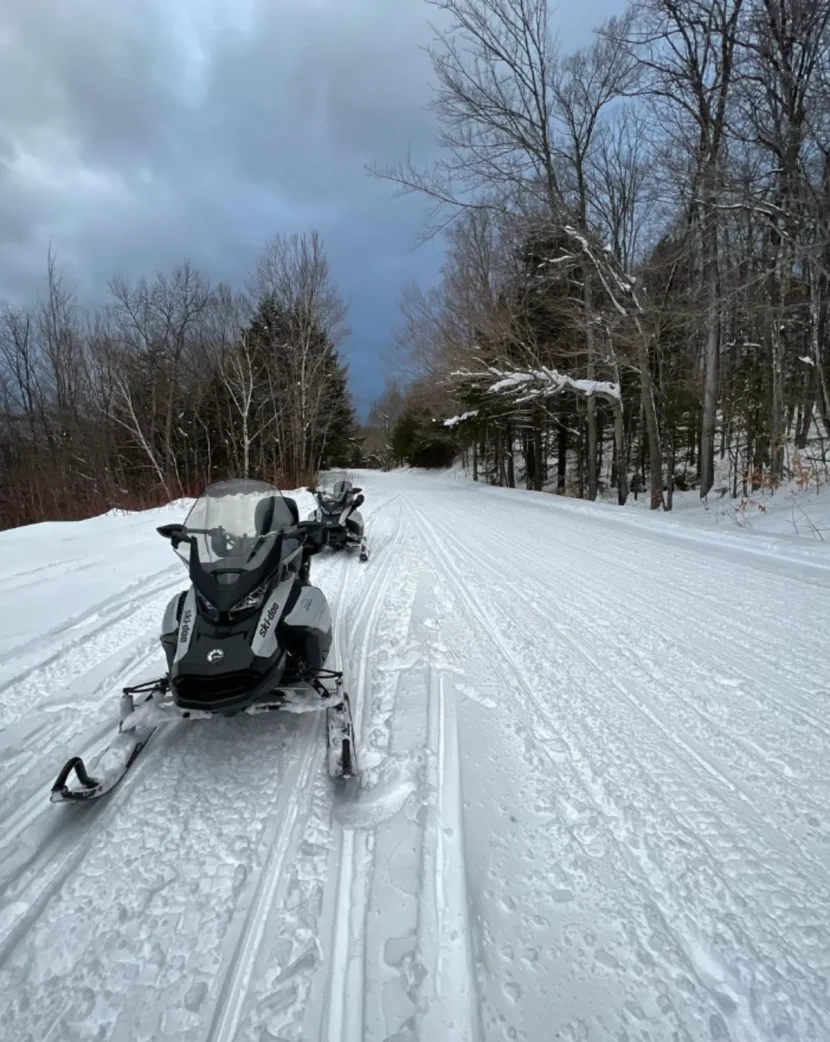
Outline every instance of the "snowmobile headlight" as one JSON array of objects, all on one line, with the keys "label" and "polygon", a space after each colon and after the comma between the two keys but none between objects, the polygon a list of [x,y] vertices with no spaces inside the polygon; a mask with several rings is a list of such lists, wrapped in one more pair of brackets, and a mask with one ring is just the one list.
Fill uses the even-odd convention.
[{"label": "snowmobile headlight", "polygon": [[208,618],[212,621],[218,621],[220,614],[217,608],[198,590],[196,590],[196,598],[200,611]]},{"label": "snowmobile headlight", "polygon": [[239,601],[231,609],[231,614],[235,614],[241,612],[251,610],[261,606],[268,590],[268,584],[266,583],[257,588]]}]

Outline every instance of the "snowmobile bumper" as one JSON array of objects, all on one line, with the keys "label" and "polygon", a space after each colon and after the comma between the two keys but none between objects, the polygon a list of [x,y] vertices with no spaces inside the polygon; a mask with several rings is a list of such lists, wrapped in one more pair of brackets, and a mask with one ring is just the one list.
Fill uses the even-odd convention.
[{"label": "snowmobile bumper", "polygon": [[[64,764],[51,789],[50,802],[91,801],[106,795],[114,789],[132,767],[141,752],[159,727],[173,719],[209,719],[227,712],[225,708],[215,711],[193,710],[177,705],[172,698],[164,698],[170,691],[170,681],[166,678],[123,690],[120,725],[116,737],[89,769],[81,757],[72,757]],[[342,688],[342,672],[323,669],[292,684],[274,689],[258,701],[238,710],[249,715],[275,711],[301,713],[327,710],[327,735],[330,774],[334,777],[354,777],[357,772],[354,749],[354,735],[349,701]],[[147,695],[136,707],[134,698],[137,694]],[[334,682],[329,687],[324,681]]]}]

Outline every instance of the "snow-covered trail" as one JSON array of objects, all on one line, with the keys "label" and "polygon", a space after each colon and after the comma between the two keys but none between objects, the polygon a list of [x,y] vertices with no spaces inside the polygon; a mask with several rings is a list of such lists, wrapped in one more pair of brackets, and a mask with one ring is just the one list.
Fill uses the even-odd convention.
[{"label": "snow-covered trail", "polygon": [[[330,598],[336,622],[335,655],[344,669],[360,726],[364,785],[334,789],[324,773],[321,719],[276,715],[171,725],[143,754],[133,772],[102,807],[51,807],[47,789],[65,754],[94,749],[115,725],[119,684],[162,663],[154,635],[165,601],[186,577],[170,566],[168,546],[150,551],[154,518],[123,520],[75,562],[88,575],[118,574],[122,537],[133,547],[122,583],[87,596],[62,629],[48,611],[61,589],[61,558],[42,573],[15,555],[15,582],[25,603],[42,610],[42,645],[30,615],[20,623],[21,640],[0,648],[0,1035],[9,1040],[313,1040],[317,1042],[696,1039],[830,1039],[830,685],[819,642],[830,613],[830,558],[773,540],[692,536],[660,519],[629,520],[609,510],[412,474],[363,476],[372,560],[317,558],[312,575]],[[44,573],[54,587],[37,593]]]}]

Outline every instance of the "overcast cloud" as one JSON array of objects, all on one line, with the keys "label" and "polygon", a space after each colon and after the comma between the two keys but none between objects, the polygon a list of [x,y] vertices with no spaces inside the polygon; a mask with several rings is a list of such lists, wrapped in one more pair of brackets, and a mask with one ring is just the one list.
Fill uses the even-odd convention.
[{"label": "overcast cloud", "polygon": [[[211,275],[240,285],[267,237],[315,227],[324,237],[337,283],[350,304],[352,338],[346,349],[357,401],[363,410],[384,384],[378,356],[391,341],[399,292],[405,281],[435,282],[440,264],[439,243],[413,251],[424,208],[416,199],[393,199],[390,185],[366,177],[365,163],[403,158],[408,148],[425,162],[434,154],[435,125],[428,109],[431,69],[419,45],[429,40],[428,9],[422,0],[0,0],[0,298],[19,302],[40,291],[50,242],[84,299],[100,298],[115,270],[134,276],[171,266],[187,257]],[[557,22],[565,46],[587,44],[593,27],[623,6],[622,0],[569,0]]]}]

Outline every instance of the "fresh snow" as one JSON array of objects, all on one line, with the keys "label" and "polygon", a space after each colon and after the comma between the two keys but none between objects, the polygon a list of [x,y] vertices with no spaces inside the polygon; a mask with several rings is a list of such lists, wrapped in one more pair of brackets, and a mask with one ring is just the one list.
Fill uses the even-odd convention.
[{"label": "fresh snow", "polygon": [[[553,397],[568,389],[576,390],[587,396],[599,395],[611,399],[620,399],[620,384],[606,381],[575,379],[554,369],[548,367],[527,371],[506,371],[488,365],[487,370],[475,371],[456,371],[451,376],[485,381],[495,376],[498,380],[484,389],[487,394],[501,394],[522,391],[522,397],[514,398],[514,403],[520,403],[536,397]],[[470,417],[478,415],[478,410],[473,410],[445,421],[445,426],[453,426]]]},{"label": "fresh snow", "polygon": [[468,419],[476,417],[479,413],[479,410],[473,409],[445,420],[443,425],[446,427],[453,427],[458,425]]},{"label": "fresh snow", "polygon": [[363,486],[371,560],[319,555],[311,572],[333,604],[335,660],[345,671],[361,740],[364,785],[333,786],[325,774],[322,717],[312,714],[174,722],[158,734],[108,801],[92,806],[51,806],[47,790],[66,756],[101,750],[117,725],[120,685],[159,673],[164,661],[155,636],[165,604],[187,577],[154,526],[183,517],[187,506],[0,533],[4,618],[0,662],[0,1039],[156,1042],[415,1042],[706,1040],[829,1040],[830,886],[830,683],[817,645],[830,617],[830,551],[822,543],[745,530],[690,526],[667,518],[412,472],[352,475]]}]

